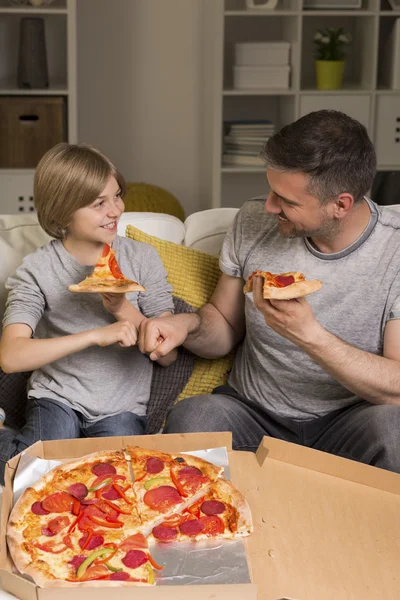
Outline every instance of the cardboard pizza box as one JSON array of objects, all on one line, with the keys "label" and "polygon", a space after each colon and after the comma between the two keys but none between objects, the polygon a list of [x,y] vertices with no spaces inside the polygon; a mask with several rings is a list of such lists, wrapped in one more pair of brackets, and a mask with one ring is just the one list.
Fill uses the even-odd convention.
[{"label": "cardboard pizza box", "polygon": [[[79,457],[94,451],[120,448],[129,443],[165,451],[189,451],[223,446],[227,446],[232,481],[249,501],[253,513],[254,531],[245,541],[252,584],[232,585],[209,585],[138,587],[133,590],[136,600],[195,600],[199,599],[264,600],[398,600],[400,596],[400,578],[398,566],[400,551],[400,475],[295,445],[264,437],[256,454],[232,451],[230,433],[202,433],[198,434],[145,436],[126,438],[105,438],[39,442],[28,449],[29,454],[43,458],[54,459]],[[72,588],[39,588],[22,577],[12,573],[12,563],[6,548],[5,529],[11,507],[13,475],[20,459],[17,455],[7,464],[5,489],[2,502],[0,572],[4,588],[24,600],[60,600],[70,598]],[[110,589],[85,587],[72,590],[77,600],[109,600]],[[132,588],[114,588],[119,599],[132,598]]]}]

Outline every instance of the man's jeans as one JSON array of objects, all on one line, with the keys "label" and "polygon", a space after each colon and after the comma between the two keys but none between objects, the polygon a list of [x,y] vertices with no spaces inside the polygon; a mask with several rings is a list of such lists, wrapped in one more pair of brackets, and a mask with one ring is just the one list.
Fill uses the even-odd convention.
[{"label": "man's jeans", "polygon": [[104,418],[94,423],[87,423],[82,414],[59,402],[44,398],[41,399],[29,399],[27,404],[26,423],[22,429],[17,435],[10,430],[0,429],[0,483],[4,483],[4,475],[5,463],[11,458],[39,440],[46,440],[69,439],[84,437],[97,437],[139,435],[144,435],[147,418],[128,412]]},{"label": "man's jeans", "polygon": [[232,431],[233,448],[239,450],[256,451],[264,435],[302,445],[400,473],[400,406],[392,405],[374,405],[364,401],[345,408],[334,411],[324,416],[302,421],[280,417],[264,409],[259,405],[241,397],[230,386],[220,386],[214,390],[213,394],[185,399],[175,405],[169,412],[163,433],[207,432]]}]

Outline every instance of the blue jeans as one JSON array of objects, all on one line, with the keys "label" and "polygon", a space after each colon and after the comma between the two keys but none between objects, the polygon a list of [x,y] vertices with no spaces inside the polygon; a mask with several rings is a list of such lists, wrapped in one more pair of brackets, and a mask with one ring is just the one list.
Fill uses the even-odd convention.
[{"label": "blue jeans", "polygon": [[233,449],[245,451],[256,451],[263,437],[267,436],[302,445],[368,464],[395,472],[400,474],[400,405],[375,405],[362,401],[348,407],[331,412],[324,416],[302,421],[281,417],[253,402],[241,397],[228,385],[216,388],[212,394],[185,399],[175,405],[168,414],[164,433],[181,433],[231,431]]},{"label": "blue jeans", "polygon": [[51,399],[41,398],[43,399],[29,399],[27,404],[26,417],[26,423],[22,429],[17,435],[10,430],[0,429],[0,483],[4,483],[4,475],[5,463],[11,458],[39,440],[46,440],[69,439],[84,437],[107,437],[137,435],[144,435],[147,419],[143,416],[139,416],[133,413],[126,412],[104,418],[94,423],[89,423],[82,414],[61,403]]}]

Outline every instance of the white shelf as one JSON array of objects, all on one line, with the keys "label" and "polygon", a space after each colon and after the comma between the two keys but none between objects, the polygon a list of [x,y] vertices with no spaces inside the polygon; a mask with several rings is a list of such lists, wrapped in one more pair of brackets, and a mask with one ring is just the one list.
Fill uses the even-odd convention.
[{"label": "white shelf", "polygon": [[378,12],[370,10],[305,10],[301,13],[303,18],[312,17],[329,17],[334,16],[345,17],[355,17],[376,16]]},{"label": "white shelf", "polygon": [[[71,143],[77,143],[77,114],[76,15],[76,0],[56,0],[52,5],[35,8],[27,6],[8,6],[8,0],[0,0],[0,36],[2,48],[0,55],[0,97],[9,96],[12,104],[14,96],[24,98],[26,103],[30,97],[37,97],[51,98],[57,96],[63,97],[64,117],[66,125],[66,139]],[[25,16],[42,16],[45,28],[48,72],[50,86],[46,88],[31,89],[19,88],[17,84],[18,55],[19,51],[20,23]],[[2,191],[2,210],[9,206],[12,213],[18,204],[18,197],[32,195],[34,169],[6,168],[0,169],[0,184]]]},{"label": "white shelf", "polygon": [[37,89],[17,88],[15,82],[9,80],[0,80],[0,96],[11,95],[19,95],[17,96],[34,95],[40,96],[47,95],[68,95],[69,91],[64,83],[57,83],[51,84],[50,88]]},{"label": "white shelf", "polygon": [[[303,9],[303,0],[285,0],[286,10],[245,10],[245,0],[204,0],[207,35],[204,41],[204,56],[206,77],[204,89],[204,123],[202,168],[205,196],[212,207],[227,206],[239,206],[250,196],[265,191],[264,166],[221,165],[223,149],[222,125],[225,120],[256,120],[271,119],[277,130],[312,110],[324,108],[337,108],[360,120],[367,128],[377,150],[378,170],[385,171],[400,170],[400,144],[396,143],[400,114],[400,90],[385,88],[382,68],[385,42],[388,37],[392,21],[400,17],[400,11],[381,10],[382,0],[364,0],[362,9],[314,10]],[[283,89],[267,88],[233,89],[234,43],[251,42],[286,41],[292,44],[290,63],[291,71],[291,87]],[[343,87],[339,90],[318,90],[315,83],[313,36],[318,28],[341,26],[351,32],[353,37],[346,65]],[[382,145],[382,126],[385,130],[386,147]]]},{"label": "white shelf", "polygon": [[223,96],[244,96],[271,95],[275,96],[279,95],[293,95],[296,93],[293,89],[283,88],[258,88],[240,89],[236,89],[228,88],[223,90]]},{"label": "white shelf", "polygon": [[5,14],[24,15],[33,14],[37,15],[39,14],[44,15],[48,14],[57,15],[64,15],[68,14],[67,8],[35,8],[23,7],[19,8],[13,7],[15,8],[10,8],[0,7],[0,14]]},{"label": "white shelf", "polygon": [[301,14],[300,11],[290,10],[264,10],[266,11],[258,10],[253,11],[249,10],[228,10],[223,13],[227,16],[253,17],[265,17],[288,16],[292,15],[296,16]]}]

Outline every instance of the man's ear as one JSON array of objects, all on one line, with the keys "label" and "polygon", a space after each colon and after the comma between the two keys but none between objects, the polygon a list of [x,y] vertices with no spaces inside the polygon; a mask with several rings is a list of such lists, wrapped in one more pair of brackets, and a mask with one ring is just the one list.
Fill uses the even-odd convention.
[{"label": "man's ear", "polygon": [[340,219],[344,218],[354,206],[354,197],[349,193],[345,192],[341,194],[334,200],[333,215],[335,218]]}]

